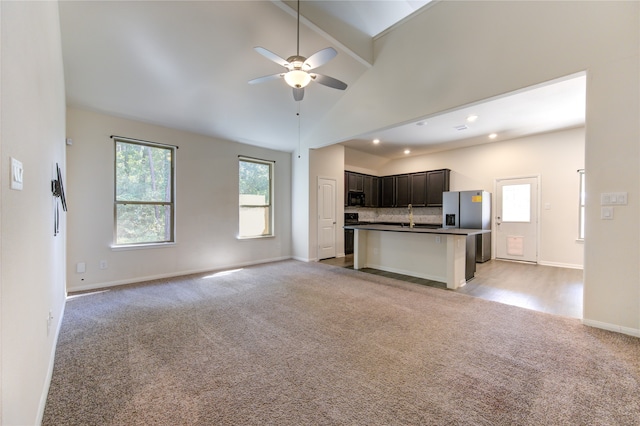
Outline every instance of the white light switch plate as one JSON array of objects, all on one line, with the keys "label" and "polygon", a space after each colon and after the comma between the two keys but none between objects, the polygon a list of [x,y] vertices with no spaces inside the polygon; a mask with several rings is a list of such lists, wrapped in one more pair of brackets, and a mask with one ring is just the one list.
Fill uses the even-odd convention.
[{"label": "white light switch plate", "polygon": [[619,193],[615,193],[617,201],[617,204],[622,205],[626,205],[627,203],[627,192],[617,192]]},{"label": "white light switch plate", "polygon": [[11,184],[10,188],[16,190],[23,190],[23,166],[21,162],[11,157],[11,169],[10,174],[11,172],[10,180]]},{"label": "white light switch plate", "polygon": [[628,192],[611,192],[609,193],[601,193],[600,204],[603,205],[627,205]]},{"label": "white light switch plate", "polygon": [[613,207],[601,207],[601,219],[606,220],[613,220]]}]

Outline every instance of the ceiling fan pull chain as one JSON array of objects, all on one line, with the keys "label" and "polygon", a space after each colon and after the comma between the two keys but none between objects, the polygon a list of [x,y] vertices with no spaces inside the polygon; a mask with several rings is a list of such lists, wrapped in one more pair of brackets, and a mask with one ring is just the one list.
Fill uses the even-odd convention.
[{"label": "ceiling fan pull chain", "polygon": [[297,111],[298,129],[298,158],[301,158],[301,123],[300,108],[300,104],[302,103],[298,103],[297,106]]},{"label": "ceiling fan pull chain", "polygon": [[300,38],[300,0],[298,0],[297,9],[297,45],[296,56],[300,56],[299,50]]}]

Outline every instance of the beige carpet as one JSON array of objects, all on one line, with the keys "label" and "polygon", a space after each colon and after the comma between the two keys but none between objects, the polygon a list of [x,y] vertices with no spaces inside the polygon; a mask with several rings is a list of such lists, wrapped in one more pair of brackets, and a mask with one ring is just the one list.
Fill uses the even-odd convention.
[{"label": "beige carpet", "polygon": [[640,425],[640,339],[584,326],[577,320],[550,315],[333,266],[285,261],[212,276],[201,275],[128,286],[73,298],[67,302],[43,425],[568,425]]}]

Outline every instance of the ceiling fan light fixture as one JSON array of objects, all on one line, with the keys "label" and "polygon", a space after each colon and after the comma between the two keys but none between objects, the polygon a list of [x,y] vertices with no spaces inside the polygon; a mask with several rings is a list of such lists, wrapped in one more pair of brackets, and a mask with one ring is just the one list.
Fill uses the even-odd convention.
[{"label": "ceiling fan light fixture", "polygon": [[262,47],[258,46],[254,47],[254,50],[275,63],[286,68],[287,72],[257,78],[249,81],[249,85],[279,78],[283,78],[288,85],[293,88],[293,96],[295,101],[301,101],[304,96],[304,88],[313,80],[321,85],[340,90],[346,90],[347,84],[332,77],[315,73],[311,74],[310,71],[323,65],[329,61],[337,55],[337,51],[333,47],[328,47],[315,53],[308,58],[300,55],[300,0],[298,0],[297,15],[297,32],[296,55],[291,56],[285,60],[276,54]]},{"label": "ceiling fan light fixture", "polygon": [[285,80],[288,85],[294,88],[303,88],[308,85],[311,80],[311,76],[306,72],[298,69],[294,69],[286,73],[284,77]]}]

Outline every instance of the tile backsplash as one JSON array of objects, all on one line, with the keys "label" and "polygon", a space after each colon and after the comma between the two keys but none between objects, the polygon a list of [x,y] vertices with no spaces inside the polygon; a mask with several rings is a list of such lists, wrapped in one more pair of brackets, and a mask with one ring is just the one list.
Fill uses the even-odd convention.
[{"label": "tile backsplash", "polygon": [[[408,208],[377,208],[355,207],[345,207],[344,213],[358,213],[360,222],[409,222],[409,212]],[[413,210],[414,223],[421,224],[442,224],[442,207],[415,207]]]}]

